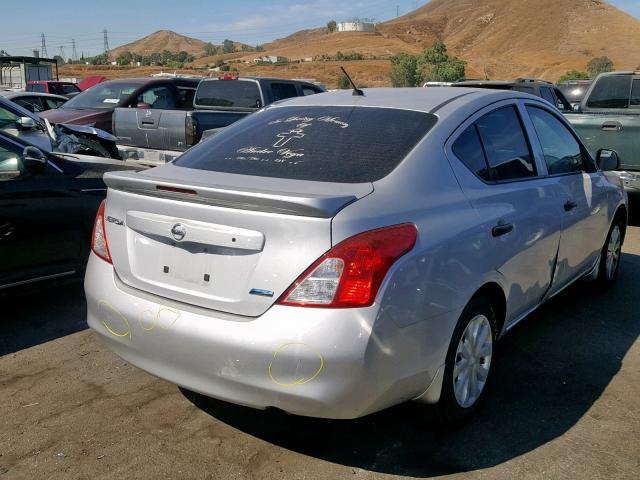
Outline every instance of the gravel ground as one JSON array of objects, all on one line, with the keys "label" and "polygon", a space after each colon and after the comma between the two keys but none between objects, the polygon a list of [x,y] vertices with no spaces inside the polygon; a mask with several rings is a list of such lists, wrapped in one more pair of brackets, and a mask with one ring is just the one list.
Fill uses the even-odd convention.
[{"label": "gravel ground", "polygon": [[86,327],[82,286],[77,283],[9,299],[1,297],[0,336],[0,479],[100,479],[104,478],[187,479],[299,479],[377,478],[393,476],[489,479],[609,479],[640,479],[640,304],[636,290],[640,280],[640,227],[629,230],[618,283],[609,292],[597,293],[587,284],[576,285],[523,321],[499,344],[492,385],[476,421],[456,431],[442,430],[423,420],[424,407],[409,403],[356,421],[330,421],[301,418],[235,406],[194,395],[136,369],[107,351]]}]

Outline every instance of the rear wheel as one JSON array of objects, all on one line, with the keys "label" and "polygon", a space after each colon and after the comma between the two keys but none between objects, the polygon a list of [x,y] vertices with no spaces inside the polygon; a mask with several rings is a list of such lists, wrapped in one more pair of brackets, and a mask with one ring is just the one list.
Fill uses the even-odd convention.
[{"label": "rear wheel", "polygon": [[454,332],[447,355],[441,396],[438,406],[441,419],[446,423],[455,425],[463,422],[473,415],[481,400],[490,377],[497,330],[496,317],[491,304],[485,297],[478,297],[471,300],[463,312]]},{"label": "rear wheel", "polygon": [[624,233],[624,223],[617,218],[612,225],[602,250],[600,260],[598,276],[597,282],[606,288],[613,284],[618,271],[621,255],[621,251]]}]

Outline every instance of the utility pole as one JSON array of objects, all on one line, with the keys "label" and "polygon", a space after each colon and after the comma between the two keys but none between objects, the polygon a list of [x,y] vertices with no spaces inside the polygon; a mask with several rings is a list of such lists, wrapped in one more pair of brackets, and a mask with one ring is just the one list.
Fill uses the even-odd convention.
[{"label": "utility pole", "polygon": [[41,35],[41,46],[40,53],[44,58],[48,58],[48,55],[46,45],[45,35],[43,32]]},{"label": "utility pole", "polygon": [[104,39],[103,52],[108,56],[110,48],[109,49],[108,37],[108,33],[106,28],[105,26],[103,33]]},{"label": "utility pole", "polygon": [[63,62],[66,62],[64,50],[64,46],[62,45],[60,45],[59,48],[59,56],[62,58]]},{"label": "utility pole", "polygon": [[75,39],[72,39],[72,59],[74,63],[78,63],[78,59],[76,47],[76,43]]}]

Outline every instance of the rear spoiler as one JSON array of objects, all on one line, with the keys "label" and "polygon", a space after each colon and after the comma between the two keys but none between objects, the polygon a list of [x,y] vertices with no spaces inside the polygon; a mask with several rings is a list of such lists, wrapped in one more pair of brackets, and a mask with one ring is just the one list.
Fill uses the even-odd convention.
[{"label": "rear spoiler", "polygon": [[204,186],[195,182],[183,183],[174,179],[157,178],[134,172],[119,171],[105,173],[104,182],[111,189],[136,194],[222,207],[321,218],[332,218],[343,208],[359,198],[374,191],[371,184],[353,184],[353,193],[325,194],[277,192],[241,187]]}]

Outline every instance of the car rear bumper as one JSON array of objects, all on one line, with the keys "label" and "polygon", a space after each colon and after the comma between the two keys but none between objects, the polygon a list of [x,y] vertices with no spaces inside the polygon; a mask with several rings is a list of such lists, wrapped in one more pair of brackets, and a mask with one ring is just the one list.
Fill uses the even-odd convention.
[{"label": "car rear bumper", "polygon": [[442,354],[421,349],[417,336],[427,333],[415,330],[425,327],[400,328],[375,305],[369,308],[336,310],[274,306],[259,317],[241,317],[176,303],[126,286],[118,279],[113,267],[91,254],[85,279],[89,326],[100,335],[108,347],[122,358],[152,374],[196,392],[230,402],[257,408],[274,407],[293,414],[329,418],[355,418],[419,396],[427,390],[443,361]]}]

